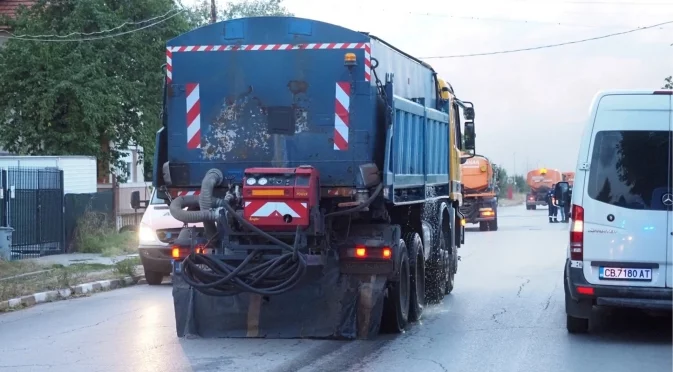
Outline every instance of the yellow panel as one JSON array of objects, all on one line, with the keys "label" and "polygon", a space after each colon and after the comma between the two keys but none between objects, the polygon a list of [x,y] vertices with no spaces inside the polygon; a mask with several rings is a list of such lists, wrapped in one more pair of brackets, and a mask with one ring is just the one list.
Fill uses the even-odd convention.
[{"label": "yellow panel", "polygon": [[268,190],[262,189],[258,190],[252,190],[252,195],[255,196],[284,196],[285,194],[285,190],[271,189]]}]

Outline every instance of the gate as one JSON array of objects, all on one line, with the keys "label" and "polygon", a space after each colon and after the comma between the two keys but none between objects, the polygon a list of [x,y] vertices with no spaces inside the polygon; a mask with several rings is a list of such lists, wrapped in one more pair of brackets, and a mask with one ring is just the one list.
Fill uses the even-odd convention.
[{"label": "gate", "polygon": [[12,259],[31,258],[54,254],[64,253],[65,244],[64,213],[64,198],[63,171],[56,168],[33,168],[21,167],[2,170],[3,191],[4,195],[3,204],[3,225],[13,228],[11,253]]}]

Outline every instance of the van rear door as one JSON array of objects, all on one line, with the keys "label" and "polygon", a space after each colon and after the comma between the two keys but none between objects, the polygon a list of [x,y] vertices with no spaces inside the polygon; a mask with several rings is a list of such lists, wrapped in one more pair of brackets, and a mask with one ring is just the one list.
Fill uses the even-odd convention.
[{"label": "van rear door", "polygon": [[670,125],[671,95],[621,93],[603,96],[599,101],[591,135],[591,143],[588,155],[589,173],[586,177],[582,203],[584,210],[584,262],[583,269],[585,277],[591,284],[655,287],[665,287],[667,282],[667,262],[670,250],[669,243],[670,224],[668,208],[661,199],[670,192],[671,174],[670,154],[671,148]]},{"label": "van rear door", "polygon": [[668,172],[669,178],[668,189],[668,193],[663,200],[668,207],[668,213],[667,220],[668,232],[667,237],[668,241],[667,248],[666,275],[666,286],[670,288],[673,287],[673,95],[668,95],[671,103],[671,111],[669,111],[669,155]]}]

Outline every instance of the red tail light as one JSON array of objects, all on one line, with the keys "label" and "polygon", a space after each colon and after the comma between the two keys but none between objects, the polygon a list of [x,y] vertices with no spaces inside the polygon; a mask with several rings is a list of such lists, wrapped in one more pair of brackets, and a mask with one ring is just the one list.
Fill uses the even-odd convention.
[{"label": "red tail light", "polygon": [[583,245],[584,223],[584,209],[577,205],[572,205],[572,223],[570,231],[570,256],[571,260],[576,261],[583,261]]}]

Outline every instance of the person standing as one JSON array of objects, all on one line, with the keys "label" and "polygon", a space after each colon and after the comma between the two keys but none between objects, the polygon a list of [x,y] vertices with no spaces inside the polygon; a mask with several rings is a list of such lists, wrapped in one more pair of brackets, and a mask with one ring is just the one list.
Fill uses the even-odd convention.
[{"label": "person standing", "polygon": [[557,209],[555,205],[554,195],[554,191],[555,185],[552,185],[552,187],[547,193],[547,197],[548,211],[549,223],[554,223],[558,222],[557,219]]},{"label": "person standing", "polygon": [[570,187],[566,195],[566,201],[564,206],[565,212],[565,220],[564,222],[568,223],[570,218],[571,218],[570,214],[570,210],[572,198],[572,187]]}]

